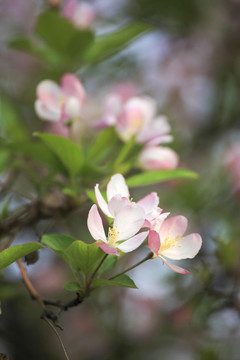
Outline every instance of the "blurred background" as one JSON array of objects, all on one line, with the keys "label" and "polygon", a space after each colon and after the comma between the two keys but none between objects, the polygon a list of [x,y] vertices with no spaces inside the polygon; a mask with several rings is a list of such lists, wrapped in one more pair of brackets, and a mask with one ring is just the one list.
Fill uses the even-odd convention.
[{"label": "blurred background", "polygon": [[[100,36],[127,23],[142,22],[149,25],[151,29],[117,54],[106,61],[74,70],[83,82],[87,92],[90,106],[86,106],[85,120],[90,122],[100,118],[104,96],[113,89],[149,95],[157,100],[159,112],[168,116],[174,135],[172,147],[180,156],[180,166],[196,171],[200,176],[198,180],[173,181],[131,192],[135,200],[151,191],[157,191],[160,197],[160,206],[172,215],[183,214],[189,219],[188,233],[199,232],[203,239],[203,246],[196,259],[182,263],[192,274],[185,276],[176,274],[164,266],[159,259],[147,262],[130,273],[139,289],[105,288],[99,290],[78,307],[60,315],[60,322],[64,329],[61,336],[72,360],[130,360],[134,359],[145,360],[240,360],[240,323],[239,319],[240,303],[240,224],[239,220],[240,196],[240,0],[202,0],[124,0],[116,2],[109,0],[86,1],[94,15],[87,25]],[[34,114],[35,89],[40,80],[47,78],[56,79],[59,75],[32,56],[10,48],[7,44],[16,37],[31,35],[38,14],[50,7],[57,8],[58,1],[22,0],[14,1],[0,0],[0,94],[14,109],[12,127],[1,118],[2,135],[14,140],[22,139],[23,132],[41,131],[46,125]],[[57,339],[44,322],[39,319],[41,312],[37,303],[32,301],[21,282],[18,267],[12,265],[1,273],[0,295],[3,313],[0,318],[0,352],[8,354],[11,360],[64,359]],[[40,254],[40,260],[27,268],[32,281],[42,296],[55,299],[69,299],[70,295],[62,289],[64,283],[71,279],[71,273],[60,258],[56,257],[50,250],[44,249]],[[75,211],[51,225],[51,231],[67,233],[87,241],[91,239],[85,224],[90,201],[79,211]],[[28,202],[32,195],[32,191],[26,178],[17,171],[18,183],[13,186],[11,207]],[[14,242],[33,241],[49,227],[48,221],[40,221],[32,227],[27,225],[18,235]],[[135,253],[126,255],[119,263],[120,269],[129,266],[143,257],[148,250],[144,248]],[[0,152],[0,168],[4,160],[4,152]],[[4,198],[1,207],[1,212],[9,198]],[[7,175],[3,172],[1,176],[2,182]]]}]

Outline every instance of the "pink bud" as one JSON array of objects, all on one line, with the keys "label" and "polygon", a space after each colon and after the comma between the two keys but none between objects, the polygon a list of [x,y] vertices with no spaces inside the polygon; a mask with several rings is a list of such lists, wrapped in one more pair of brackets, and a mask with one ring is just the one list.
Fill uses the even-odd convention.
[{"label": "pink bud", "polygon": [[62,15],[67,18],[71,21],[79,28],[89,28],[92,24],[96,18],[96,14],[94,8],[89,3],[75,0],[67,0],[63,8]]},{"label": "pink bud", "polygon": [[145,170],[150,170],[169,169],[173,169],[177,167],[179,159],[178,155],[171,149],[167,147],[155,146],[148,146],[143,149],[141,153],[140,152],[139,160],[141,167]]}]

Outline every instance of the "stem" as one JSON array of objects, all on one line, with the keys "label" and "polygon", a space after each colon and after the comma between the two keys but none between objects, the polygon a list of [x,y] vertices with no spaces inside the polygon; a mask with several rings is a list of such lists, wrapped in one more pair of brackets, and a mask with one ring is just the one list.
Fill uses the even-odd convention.
[{"label": "stem", "polygon": [[117,274],[118,275],[115,275],[108,279],[111,280],[112,280],[119,276],[124,274],[129,271],[140,265],[146,261],[150,259],[152,259],[153,255],[152,251],[151,253],[150,253],[143,259],[134,265]]},{"label": "stem", "polygon": [[18,265],[23,278],[23,280],[28,290],[32,297],[36,299],[39,303],[42,309],[45,310],[46,308],[42,298],[41,297],[37,291],[32,284],[30,280],[27,275],[25,268],[21,259],[20,259],[16,261]]},{"label": "stem", "polygon": [[108,254],[105,254],[98,265],[97,266],[96,268],[90,277],[88,281],[88,288],[90,284],[93,279],[97,273],[99,269],[105,260],[107,258]]},{"label": "stem", "polygon": [[68,355],[64,345],[59,334],[52,323],[45,317],[43,317],[43,321],[44,319],[52,329],[56,335],[61,345],[65,356],[67,360],[71,360],[70,359]]}]

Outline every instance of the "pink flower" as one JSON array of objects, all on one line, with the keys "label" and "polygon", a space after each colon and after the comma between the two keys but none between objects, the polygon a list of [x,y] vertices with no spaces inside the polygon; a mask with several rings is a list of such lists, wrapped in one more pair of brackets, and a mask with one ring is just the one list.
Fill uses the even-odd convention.
[{"label": "pink flower", "polygon": [[178,266],[172,264],[167,261],[165,257],[175,260],[179,260],[183,259],[192,258],[196,256],[200,249],[202,244],[202,240],[200,235],[195,233],[183,237],[187,227],[187,219],[183,216],[176,216],[166,220],[161,223],[157,223],[153,226],[151,231],[150,231],[148,240],[149,246],[154,255],[161,258],[162,260],[169,268],[178,273],[184,274],[188,274],[188,271]]},{"label": "pink flower", "polygon": [[[130,198],[129,190],[124,178],[121,174],[114,174],[107,185],[107,203],[100,192],[98,183],[95,187],[95,194],[96,200],[100,208],[107,217],[114,218],[119,211],[126,206],[133,204],[132,200]],[[143,226],[150,228],[152,222],[158,218],[163,211],[158,206],[159,202],[159,198],[156,192],[152,192],[144,197],[135,204],[139,205],[144,211],[145,215],[145,221]]]},{"label": "pink flower", "polygon": [[178,155],[171,149],[167,147],[155,146],[146,146],[141,152],[139,156],[139,158],[140,166],[145,170],[171,169],[175,169],[177,167],[179,159]]},{"label": "pink flower", "polygon": [[64,5],[62,13],[62,15],[71,21],[76,25],[76,27],[85,29],[90,27],[94,21],[96,17],[96,14],[94,9],[92,5],[86,2],[82,1],[81,2],[77,0],[67,0]]},{"label": "pink flower", "polygon": [[87,222],[88,228],[93,238],[97,241],[96,243],[105,253],[110,254],[120,255],[118,251],[119,249],[123,252],[129,252],[134,250],[141,245],[147,236],[149,231],[138,233],[142,226],[144,222],[144,210],[139,206],[135,204],[131,204],[124,207],[117,211],[114,219],[113,226],[108,228],[108,235],[106,238],[105,232],[103,226],[102,220],[98,212],[96,205],[93,205],[90,209]]},{"label": "pink flower", "polygon": [[134,136],[136,137],[136,142],[141,143],[145,143],[149,145],[155,145],[172,141],[172,136],[169,134],[170,130],[170,126],[165,116],[155,117],[156,111],[156,104],[154,100],[149,97],[131,97],[124,102],[119,96],[115,95],[110,98],[104,111],[104,116],[100,123],[104,127],[114,125],[121,139],[127,142]]},{"label": "pink flower", "polygon": [[83,87],[80,81],[75,75],[71,74],[66,74],[62,77],[60,86],[53,81],[49,80],[45,80],[40,83],[37,87],[37,99],[35,102],[35,109],[37,114],[41,119],[53,122],[65,122],[69,120],[79,118],[84,100],[85,96],[85,92]]}]

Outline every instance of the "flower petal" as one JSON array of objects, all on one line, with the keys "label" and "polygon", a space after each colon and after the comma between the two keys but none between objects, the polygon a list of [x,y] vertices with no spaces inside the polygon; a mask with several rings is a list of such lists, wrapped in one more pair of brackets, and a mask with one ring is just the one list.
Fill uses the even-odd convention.
[{"label": "flower petal", "polygon": [[123,197],[129,197],[129,191],[124,178],[121,174],[116,174],[112,176],[107,186],[107,197],[108,201],[110,201],[112,197],[118,194],[119,194]]},{"label": "flower petal", "polygon": [[159,248],[160,250],[161,243],[159,235],[156,231],[152,230],[149,233],[148,240],[148,244],[150,249],[154,254],[158,256]]},{"label": "flower petal", "polygon": [[51,121],[54,122],[58,122],[61,118],[61,116],[62,112],[60,107],[56,107],[51,105],[47,105],[41,101],[40,100],[36,100],[34,105],[37,115],[43,120]]},{"label": "flower petal", "polygon": [[111,255],[115,255],[119,256],[121,254],[116,250],[118,249],[109,246],[108,244],[104,243],[95,242],[95,244],[99,246],[104,252]]},{"label": "flower petal", "polygon": [[158,206],[159,202],[159,198],[156,192],[152,192],[143,198],[138,201],[137,204],[141,206],[144,210],[146,214],[146,215],[150,213]]},{"label": "flower petal", "polygon": [[88,215],[87,224],[89,230],[92,236],[95,240],[101,240],[106,243],[107,242],[103,226],[102,220],[98,212],[97,208],[98,207],[94,204],[91,208]]},{"label": "flower petal", "polygon": [[95,189],[95,197],[98,204],[100,208],[106,216],[113,218],[113,216],[110,212],[108,208],[107,202],[106,202],[101,193],[99,189],[99,184],[96,184]]},{"label": "flower petal", "polygon": [[67,96],[70,97],[76,97],[79,101],[81,105],[84,101],[85,97],[85,92],[82,84],[78,78],[74,74],[68,73],[64,75],[61,80],[61,85],[62,89]]},{"label": "flower petal", "polygon": [[115,195],[109,202],[108,207],[109,211],[112,215],[112,217],[115,217],[120,210],[124,207],[128,205],[131,205],[131,203],[129,199],[120,195]]},{"label": "flower petal", "polygon": [[147,231],[146,231],[138,234],[125,241],[121,244],[117,246],[119,250],[123,251],[124,252],[129,252],[134,250],[140,246],[146,238],[149,232]]},{"label": "flower petal", "polygon": [[178,155],[171,149],[167,147],[155,146],[148,146],[144,148],[140,154],[139,159],[140,164],[143,169],[148,170],[169,169],[173,169],[177,167],[179,159]]},{"label": "flower petal", "polygon": [[163,243],[165,239],[166,238],[170,236],[170,239],[175,238],[179,236],[181,237],[184,233],[186,230],[188,222],[186,218],[183,216],[174,216],[165,220],[161,226],[159,234],[160,234],[161,242]]},{"label": "flower petal", "polygon": [[161,258],[166,265],[172,270],[175,272],[182,274],[187,274],[191,273],[189,271],[185,269],[170,263],[168,261],[161,257]]},{"label": "flower petal", "polygon": [[42,102],[47,105],[53,105],[60,108],[59,101],[63,96],[63,93],[61,89],[58,85],[58,84],[51,80],[44,80],[38,84],[36,91],[37,93],[37,98]]},{"label": "flower petal", "polygon": [[196,233],[194,233],[182,238],[175,243],[175,246],[173,246],[163,251],[162,252],[161,254],[171,259],[175,260],[179,260],[183,259],[192,258],[196,256],[200,249],[202,244],[202,240],[200,235]]},{"label": "flower petal", "polygon": [[135,204],[131,204],[123,208],[115,217],[113,227],[117,229],[118,232],[119,230],[119,235],[118,239],[119,241],[128,239],[133,236],[139,231],[143,224],[144,223],[145,215],[143,208],[138,205]]}]

